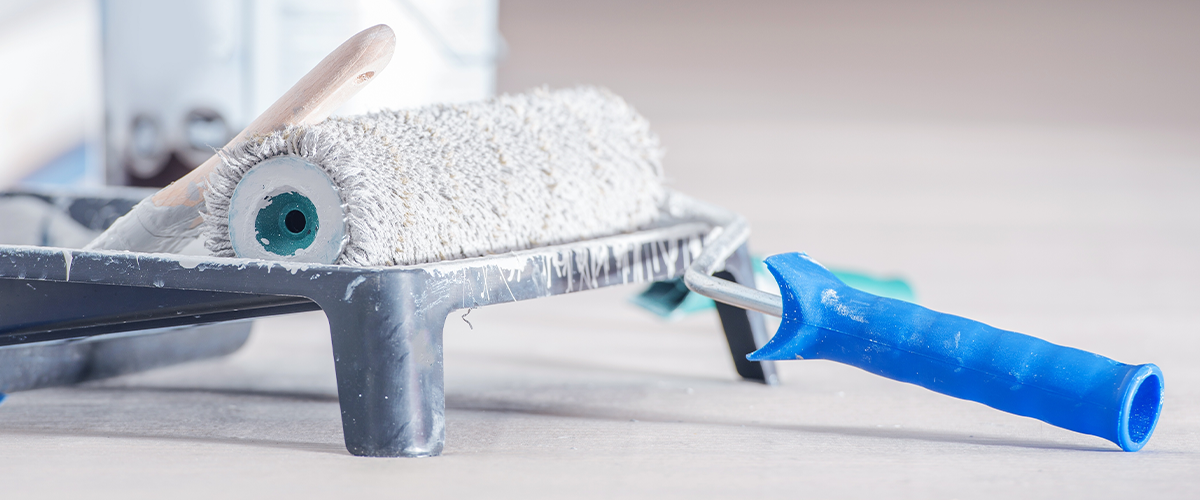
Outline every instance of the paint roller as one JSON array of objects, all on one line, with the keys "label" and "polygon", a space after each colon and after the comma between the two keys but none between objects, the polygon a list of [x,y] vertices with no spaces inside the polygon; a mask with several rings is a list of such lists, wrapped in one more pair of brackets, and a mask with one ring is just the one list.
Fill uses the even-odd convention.
[{"label": "paint roller", "polygon": [[[472,257],[605,236],[652,225],[672,196],[662,185],[661,150],[646,121],[620,98],[601,89],[583,87],[499,97],[482,102],[383,112],[286,127],[225,148],[203,194],[206,208],[202,227],[208,248],[218,255],[365,266],[402,265]],[[684,276],[690,289],[725,303],[783,317],[783,323],[773,339],[749,359],[828,359],[856,366],[873,373],[1113,441],[1125,451],[1137,451],[1150,439],[1161,408],[1164,378],[1156,365],[1125,365],[1104,357],[849,288],[803,254],[776,255],[765,261],[781,287],[782,298],[710,276],[748,235],[748,226],[739,217],[712,239]]]},{"label": "paint roller", "polygon": [[638,229],[656,221],[665,192],[661,182],[660,148],[645,119],[619,97],[599,88],[583,87],[554,91],[545,89],[473,103],[440,105],[332,119],[314,126],[297,126],[252,139],[221,152],[224,163],[210,176],[204,231],[209,249],[217,256],[368,266],[406,265],[472,257],[590,239]]},{"label": "paint roller", "polygon": [[[411,264],[465,258],[615,234],[652,224],[671,196],[662,186],[661,151],[645,120],[617,96],[600,89],[583,87],[557,91],[541,90],[474,103],[445,105],[332,119],[315,126],[293,127],[245,142],[222,153],[225,163],[214,172],[205,225],[209,248],[219,255],[370,266]],[[1142,448],[1152,434],[1161,406],[1163,377],[1156,365],[1125,365],[1104,357],[850,288],[803,254],[776,255],[765,260],[784,293],[782,298],[712,278],[712,272],[745,237],[749,227],[719,235],[684,277],[690,288],[713,299],[784,317],[779,331],[769,343],[748,357],[753,360],[828,359],[856,366],[873,373],[1113,441],[1128,452]],[[739,294],[757,294],[758,302],[737,299]]]}]

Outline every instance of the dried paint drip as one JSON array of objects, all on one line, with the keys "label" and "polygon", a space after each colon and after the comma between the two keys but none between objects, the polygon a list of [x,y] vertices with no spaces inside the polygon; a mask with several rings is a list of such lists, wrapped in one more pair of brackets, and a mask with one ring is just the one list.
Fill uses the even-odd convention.
[{"label": "dried paint drip", "polygon": [[660,233],[661,243],[625,240],[622,236],[559,246],[551,251],[518,252],[502,257],[493,257],[483,261],[474,260],[444,263],[424,268],[436,278],[433,283],[458,283],[461,287],[461,296],[455,300],[455,309],[466,309],[478,304],[514,301],[630,283],[642,283],[680,275],[701,252],[702,236],[707,228],[702,224],[684,224]]},{"label": "dried paint drip", "polygon": [[[658,220],[665,195],[662,185],[661,150],[645,119],[614,94],[593,87],[554,91],[542,90],[461,105],[442,105],[329,120],[315,126],[291,128],[249,141],[221,152],[223,162],[210,179],[204,228],[208,248],[217,255],[366,266],[408,265],[468,258],[591,239],[638,230]],[[298,172],[308,165],[324,174],[301,182],[282,170],[281,163]],[[315,238],[310,242],[299,236],[310,227],[300,224],[300,218],[313,224]],[[323,235],[326,226],[345,228],[343,237]],[[316,199],[313,193],[332,190],[338,201]],[[580,270],[595,263],[578,262],[569,264]],[[304,200],[312,201],[312,214],[302,208]],[[600,269],[588,269],[584,276],[595,276]]]}]

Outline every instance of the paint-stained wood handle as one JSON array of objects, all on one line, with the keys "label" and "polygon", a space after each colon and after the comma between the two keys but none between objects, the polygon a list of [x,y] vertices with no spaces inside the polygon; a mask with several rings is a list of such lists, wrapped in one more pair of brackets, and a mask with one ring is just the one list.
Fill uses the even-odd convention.
[{"label": "paint-stained wood handle", "polygon": [[[314,124],[324,120],[335,110],[368,84],[386,67],[394,52],[395,35],[387,25],[377,25],[355,35],[328,55],[261,115],[229,142],[226,146],[237,144],[257,135],[267,134],[290,125]],[[186,175],[139,204],[88,245],[87,249],[127,250],[147,252],[176,252],[195,238],[200,223],[208,177],[221,161],[215,154]]]}]

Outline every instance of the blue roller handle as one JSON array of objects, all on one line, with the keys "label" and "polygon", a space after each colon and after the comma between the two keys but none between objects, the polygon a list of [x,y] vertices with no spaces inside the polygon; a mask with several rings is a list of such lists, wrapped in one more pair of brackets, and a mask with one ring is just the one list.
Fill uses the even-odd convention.
[{"label": "blue roller handle", "polygon": [[1154,431],[1162,405],[1163,374],[1155,364],[1129,365],[1078,349],[1056,345],[1030,336],[1003,330],[957,316],[936,312],[907,302],[875,296],[846,286],[826,269],[801,252],[771,256],[765,262],[779,284],[783,299],[783,321],[775,336],[759,350],[747,356],[752,360],[825,359],[848,364],[895,380],[915,384],[946,395],[977,402],[1018,415],[1032,417],[1063,428],[1108,439],[1127,451],[1141,450]]}]

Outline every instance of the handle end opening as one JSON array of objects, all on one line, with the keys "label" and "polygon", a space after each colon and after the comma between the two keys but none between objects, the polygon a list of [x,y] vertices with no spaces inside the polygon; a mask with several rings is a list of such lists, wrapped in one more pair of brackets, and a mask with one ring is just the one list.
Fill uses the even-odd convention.
[{"label": "handle end opening", "polygon": [[1125,451],[1138,451],[1148,442],[1156,426],[1160,414],[1164,389],[1162,371],[1154,364],[1141,365],[1133,375],[1124,393],[1118,431],[1118,445]]}]

